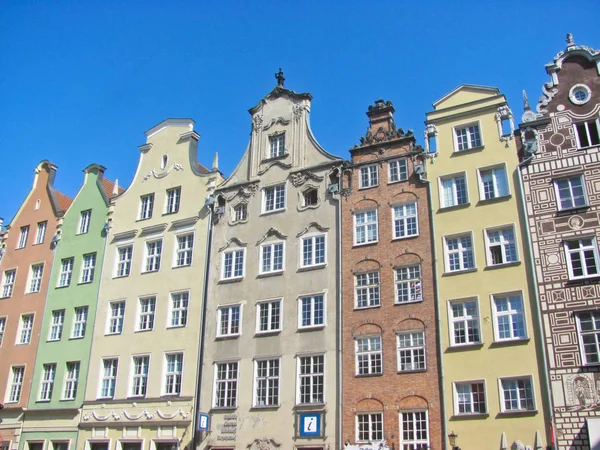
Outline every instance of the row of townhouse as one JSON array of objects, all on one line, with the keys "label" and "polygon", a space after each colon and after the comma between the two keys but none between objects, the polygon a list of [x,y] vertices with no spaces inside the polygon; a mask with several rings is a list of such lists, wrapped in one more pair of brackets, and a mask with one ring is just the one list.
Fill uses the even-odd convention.
[{"label": "row of townhouse", "polygon": [[127,191],[103,177],[105,168],[94,163],[84,170],[84,183],[73,200],[54,189],[56,166],[45,160],[37,166],[32,189],[6,230],[0,229],[0,403],[0,443],[2,450],[318,449],[397,448],[405,450],[440,449],[600,449],[600,306],[597,196],[600,141],[600,52],[576,44],[569,34],[566,48],[545,68],[551,77],[534,112],[526,101],[522,123],[516,127],[505,97],[495,88],[464,84],[436,101],[426,117],[423,149],[412,131],[395,127],[393,103],[379,100],[368,108],[369,127],[346,161],[322,149],[310,130],[311,95],[285,89],[282,71],[276,74],[277,86],[252,109],[250,143],[234,172],[224,179],[216,157],[210,170],[197,162],[199,136],[191,119],[168,119],[147,131],[136,172]]}]

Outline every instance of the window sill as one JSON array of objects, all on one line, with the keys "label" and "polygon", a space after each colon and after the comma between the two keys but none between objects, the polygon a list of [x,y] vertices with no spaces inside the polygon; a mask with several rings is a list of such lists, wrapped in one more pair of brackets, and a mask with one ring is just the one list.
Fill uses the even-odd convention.
[{"label": "window sill", "polygon": [[512,198],[512,194],[508,194],[506,195],[500,196],[488,199],[480,199],[477,204],[478,206],[481,205],[492,204],[510,200]]},{"label": "window sill", "polygon": [[41,245],[45,242],[37,242],[33,244],[32,245],[32,246],[36,246]]},{"label": "window sill", "polygon": [[84,339],[86,337],[84,336],[79,336],[75,337],[71,337],[68,339],[69,341],[76,340]]},{"label": "window sill", "polygon": [[398,370],[397,373],[398,375],[407,374],[422,373],[427,371],[427,369],[425,368],[423,369],[405,370]]},{"label": "window sill", "polygon": [[320,263],[322,264],[318,264],[307,266],[299,267],[297,270],[297,272],[304,272],[314,270],[322,269],[326,267],[327,267],[327,263]]},{"label": "window sill", "polygon": [[191,263],[188,264],[178,265],[176,265],[172,266],[172,269],[178,269],[182,268],[191,267]]},{"label": "window sill", "polygon": [[372,309],[379,308],[382,306],[380,305],[373,305],[375,306],[357,307],[355,305],[354,310],[355,311],[369,310]]},{"label": "window sill", "polygon": [[321,330],[325,328],[325,324],[320,324],[322,325],[318,325],[308,326],[298,327],[297,332],[301,332],[302,333],[304,332],[317,331]]},{"label": "window sill", "polygon": [[66,285],[60,286],[55,286],[55,289],[62,289],[70,287],[70,284]]},{"label": "window sill", "polygon": [[383,376],[383,373],[375,373],[371,374],[356,374],[355,373],[354,378],[366,378],[379,377]]},{"label": "window sill", "polygon": [[402,179],[393,181],[388,180],[387,184],[389,185],[391,184],[395,184],[403,182],[408,181],[409,178],[407,177],[406,179]]},{"label": "window sill", "polygon": [[258,338],[263,337],[268,337],[280,334],[282,330],[269,330],[267,331],[259,331],[255,332],[254,336],[255,338],[258,337]]},{"label": "window sill", "polygon": [[459,352],[464,351],[477,350],[481,349],[484,345],[483,341],[480,343],[461,344],[448,346],[445,352]]},{"label": "window sill", "polygon": [[218,282],[218,284],[222,284],[233,283],[243,281],[244,277],[231,277],[233,278],[228,278],[220,279]]},{"label": "window sill", "polygon": [[84,285],[93,283],[93,280],[90,281],[80,282],[77,283],[77,285]]},{"label": "window sill", "polygon": [[138,330],[134,330],[134,333],[144,333],[153,331],[153,327],[152,329],[146,329]]},{"label": "window sill", "polygon": [[42,403],[42,404],[46,403],[50,403],[50,402],[49,398],[48,400],[36,400],[36,403]]},{"label": "window sill", "polygon": [[12,297],[12,295],[10,296],[6,296],[0,297],[0,300],[5,299],[7,299]]},{"label": "window sill", "polygon": [[479,269],[475,268],[471,268],[473,269],[466,269],[454,271],[449,272],[449,271],[443,273],[442,276],[446,277],[447,276],[451,276],[463,274],[468,273],[476,272]]},{"label": "window sill", "polygon": [[117,336],[122,334],[122,332],[115,332],[111,333],[105,333],[105,336]]},{"label": "window sill", "polygon": [[280,209],[269,211],[262,211],[260,215],[261,216],[266,216],[283,212],[287,211],[286,210],[286,208],[282,208]]},{"label": "window sill", "polygon": [[251,406],[250,409],[251,411],[256,410],[276,410],[280,408],[280,405],[267,405],[263,406],[253,405],[255,406]]},{"label": "window sill", "polygon": [[515,261],[513,262],[503,263],[499,264],[491,265],[484,267],[484,271],[500,269],[508,267],[513,267],[521,265],[521,261]]},{"label": "window sill", "polygon": [[267,272],[263,273],[259,273],[256,277],[257,278],[265,278],[283,275],[284,271],[285,270],[277,270],[279,271]]},{"label": "window sill", "polygon": [[28,345],[31,343],[27,342],[29,343],[16,343],[15,346],[21,346]]},{"label": "window sill", "polygon": [[284,154],[274,156],[270,156],[262,159],[261,163],[268,163],[274,161],[282,160],[286,159],[289,155],[289,153],[287,152],[282,153]]},{"label": "window sill", "polygon": [[162,215],[163,217],[166,216],[170,216],[178,213],[180,211],[178,210],[174,211],[172,211],[163,213]]},{"label": "window sill", "polygon": [[598,280],[599,277],[600,279],[600,273],[595,275],[594,275],[575,278],[569,277],[565,284],[568,285],[575,285],[582,282],[589,281],[594,281]]},{"label": "window sill", "polygon": [[76,233],[76,237],[77,236],[88,234],[88,231],[84,232],[80,232]]},{"label": "window sill", "polygon": [[538,410],[536,409],[532,409],[534,410],[525,410],[505,411],[501,412],[496,415],[496,418],[502,418],[521,417],[534,416],[538,414]]},{"label": "window sill", "polygon": [[46,342],[46,343],[59,342],[62,340],[60,339],[48,339]]},{"label": "window sill", "polygon": [[358,188],[358,191],[371,189],[380,187],[379,186],[379,184],[375,184],[377,185],[373,185],[361,187]]},{"label": "window sill", "polygon": [[294,406],[295,411],[296,410],[315,409],[321,409],[325,407],[327,403],[323,402],[318,402],[320,403],[314,402],[316,403],[299,403]]},{"label": "window sill", "polygon": [[409,239],[414,238],[418,238],[419,236],[419,234],[415,234],[413,235],[397,237],[393,237],[392,242],[396,241]]},{"label": "window sill", "polygon": [[212,406],[210,412],[215,411],[222,412],[233,411],[237,410],[238,407],[236,406],[223,406],[225,407]]},{"label": "window sill", "polygon": [[464,154],[467,154],[479,152],[485,149],[485,145],[482,145],[477,147],[473,147],[461,150],[456,150],[452,153],[451,157]]},{"label": "window sill", "polygon": [[455,210],[463,209],[467,208],[471,206],[471,202],[467,202],[461,204],[448,206],[440,207],[438,210],[438,212],[454,211]]},{"label": "window sill", "polygon": [[451,416],[450,416],[449,420],[451,421],[470,420],[478,420],[485,419],[489,417],[489,413],[485,412],[487,413],[483,413],[461,414],[455,414]]},{"label": "window sill", "polygon": [[112,277],[112,279],[118,279],[125,278],[129,277],[129,274],[125,275],[117,275]]},{"label": "window sill", "polygon": [[414,304],[421,303],[423,302],[423,299],[419,299],[419,300],[408,301],[404,302],[400,302],[396,301],[394,302],[394,306],[398,306]]},{"label": "window sill", "polygon": [[175,329],[179,329],[184,328],[187,326],[185,325],[170,325],[172,326],[167,326],[166,329],[168,330]]},{"label": "window sill", "polygon": [[590,210],[591,206],[589,204],[587,205],[577,206],[575,207],[562,209],[558,209],[557,211],[557,215],[560,216],[566,216],[570,215],[574,213],[579,213],[584,212]]},{"label": "window sill", "polygon": [[219,341],[232,340],[236,339],[240,337],[240,334],[235,334],[237,335],[227,335],[217,336],[216,335],[215,340]]},{"label": "window sill", "polygon": [[502,340],[495,341],[490,344],[489,348],[503,347],[517,345],[525,345],[529,343],[530,342],[530,338],[518,338],[514,339],[510,339]]},{"label": "window sill", "polygon": [[138,222],[141,222],[149,220],[153,217],[151,215],[150,217],[143,218],[139,218],[136,220],[136,224]]},{"label": "window sill", "polygon": [[154,269],[156,270],[143,271],[142,270],[141,275],[150,274],[159,272],[160,269]]},{"label": "window sill", "polygon": [[376,240],[371,242],[359,243],[355,243],[353,244],[353,248],[360,247],[368,246],[371,245],[375,245],[379,243],[378,239]]}]

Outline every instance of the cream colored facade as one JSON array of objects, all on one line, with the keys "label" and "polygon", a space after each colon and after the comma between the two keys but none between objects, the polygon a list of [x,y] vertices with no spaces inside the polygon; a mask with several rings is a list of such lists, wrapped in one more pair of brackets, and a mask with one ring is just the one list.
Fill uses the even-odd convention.
[{"label": "cream colored facade", "polygon": [[510,448],[515,441],[538,448],[545,448],[549,431],[548,408],[539,336],[539,320],[532,289],[529,283],[530,261],[526,243],[522,235],[517,167],[518,161],[512,133],[512,115],[503,96],[496,88],[462,85],[433,104],[435,110],[427,114],[426,132],[430,153],[427,174],[431,187],[438,290],[446,432],[458,435],[456,444],[463,450],[496,449]]},{"label": "cream colored facade", "polygon": [[[282,82],[251,111],[253,128],[247,150],[236,170],[216,191],[214,239],[212,244],[201,395],[201,410],[210,415],[210,431],[202,435],[200,449],[252,449],[339,448],[337,440],[338,425],[337,358],[336,354],[338,285],[337,228],[338,193],[335,188],[340,160],[321,148],[310,131],[310,94],[297,94],[284,88]],[[316,433],[312,437],[303,436],[302,425]],[[299,371],[311,372],[300,376]]]},{"label": "cream colored facade", "polygon": [[109,211],[107,247],[103,267],[88,379],[77,448],[88,450],[105,450],[181,448],[189,444],[193,434],[204,277],[209,220],[205,200],[221,178],[219,171],[209,171],[197,162],[198,135],[193,129],[192,119],[168,119],[146,132],[147,143],[140,147],[141,154],[137,170],[131,185],[124,193],[113,200]]}]

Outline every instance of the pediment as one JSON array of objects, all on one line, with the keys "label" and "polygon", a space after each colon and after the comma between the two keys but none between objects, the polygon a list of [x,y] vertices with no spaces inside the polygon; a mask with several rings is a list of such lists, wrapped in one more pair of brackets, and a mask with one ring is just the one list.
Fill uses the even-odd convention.
[{"label": "pediment", "polygon": [[499,95],[499,91],[497,88],[485,86],[468,84],[463,84],[433,103],[433,107],[437,110],[455,106]]},{"label": "pediment", "polygon": [[298,238],[304,235],[310,231],[312,230],[316,230],[323,233],[327,232],[330,229],[322,226],[316,222],[312,222],[308,225],[299,233],[295,236]]},{"label": "pediment", "polygon": [[269,238],[274,236],[275,237],[281,240],[286,240],[287,238],[288,237],[275,228],[271,227],[259,241],[257,241],[257,245],[259,245],[265,241]]},{"label": "pediment", "polygon": [[235,248],[239,247],[243,248],[247,247],[247,244],[242,242],[242,241],[237,238],[233,238],[229,239],[226,245],[218,249],[220,250],[217,251],[221,252],[231,247]]}]

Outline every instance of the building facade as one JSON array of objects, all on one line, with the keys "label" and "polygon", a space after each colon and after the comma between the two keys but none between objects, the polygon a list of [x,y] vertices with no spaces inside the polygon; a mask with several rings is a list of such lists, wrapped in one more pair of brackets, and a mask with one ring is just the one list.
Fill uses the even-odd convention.
[{"label": "building facade", "polygon": [[545,376],[539,339],[539,318],[530,281],[530,261],[519,212],[519,192],[512,115],[505,98],[496,88],[472,85],[462,85],[434,103],[434,110],[427,113],[426,134],[428,153],[427,177],[431,183],[437,283],[439,308],[446,432],[458,435],[457,445],[464,449],[509,448],[518,443],[542,449],[548,442],[549,426]]},{"label": "building facade", "polygon": [[285,89],[283,75],[280,70],[276,88],[249,111],[252,117],[252,130],[249,145],[237,168],[215,192],[215,221],[206,316],[205,347],[201,385],[201,410],[210,415],[210,431],[202,435],[200,449],[338,449],[338,427],[337,338],[338,266],[337,245],[338,169],[342,161],[321,148],[311,132],[309,118],[312,97]]},{"label": "building facade", "polygon": [[533,112],[526,101],[522,123],[516,136],[519,142],[520,174],[523,185],[523,198],[535,269],[536,289],[542,316],[544,343],[547,353],[547,368],[551,382],[551,397],[557,448],[578,450],[600,448],[600,330],[599,295],[600,256],[598,251],[600,198],[600,156],[600,52],[584,46],[575,45],[572,35],[567,35],[567,48],[561,52],[545,68],[552,79],[543,86],[543,95]]},{"label": "building facade", "polygon": [[88,373],[89,358],[96,312],[100,274],[105,251],[107,211],[110,199],[119,192],[118,188],[103,176],[105,168],[95,164],[86,167],[83,184],[63,218],[60,232],[54,252],[54,262],[52,266],[45,305],[36,360],[27,410],[24,414],[23,432],[19,448],[23,450],[66,450],[75,446]]},{"label": "building facade", "polygon": [[48,161],[43,161],[36,167],[32,187],[3,236],[4,254],[0,262],[0,356],[0,403],[5,404],[0,425],[2,450],[20,448],[23,417],[31,393],[36,394],[31,382],[40,333],[53,256],[54,239],[61,224],[63,215],[71,203],[70,199],[53,187],[57,167]]},{"label": "building facade", "polygon": [[198,133],[194,132],[192,119],[167,119],[146,132],[147,142],[139,148],[141,153],[136,173],[129,188],[110,202],[107,243],[100,284],[97,312],[93,335],[88,378],[81,417],[77,448],[88,450],[156,450],[188,447],[193,435],[200,332],[208,227],[206,198],[221,178],[217,170],[209,171],[197,162]]},{"label": "building facade", "polygon": [[394,109],[392,103],[379,100],[368,108],[369,126],[360,144],[350,150],[351,160],[344,173],[341,236],[343,299],[341,308],[342,322],[342,377],[343,441],[360,446],[383,441],[388,448],[413,449],[442,449],[442,409],[437,351],[438,346],[427,182],[423,179],[424,151],[416,142],[413,132],[396,128],[393,117]]}]

